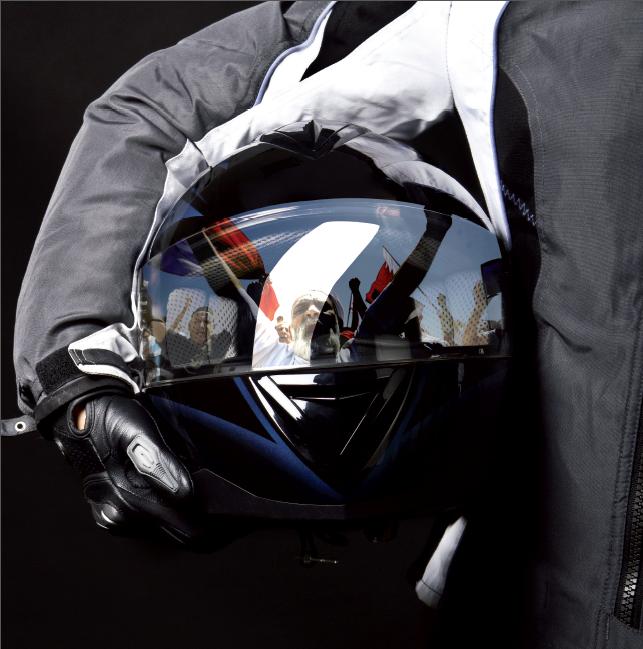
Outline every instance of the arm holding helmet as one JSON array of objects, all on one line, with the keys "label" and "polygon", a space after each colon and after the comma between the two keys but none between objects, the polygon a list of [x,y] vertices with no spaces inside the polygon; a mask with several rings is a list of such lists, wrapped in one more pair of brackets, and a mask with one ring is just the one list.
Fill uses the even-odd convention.
[{"label": "arm holding helmet", "polygon": [[[135,308],[131,297],[133,277],[138,259],[148,239],[167,182],[181,186],[182,178],[172,177],[171,160],[186,151],[199,165],[206,165],[195,144],[209,130],[251,106],[268,66],[281,51],[306,36],[304,24],[320,8],[316,2],[285,19],[278,3],[267,3],[237,14],[142,60],[88,107],[79,133],[75,138],[41,226],[23,283],[17,311],[14,353],[20,409],[26,414],[34,415],[40,431],[48,438],[53,438],[83,478],[85,495],[99,524],[113,526],[137,515],[160,520],[165,528],[190,533],[178,512],[192,492],[188,470],[172,455],[152,415],[133,397],[139,388],[139,363]],[[72,355],[68,348],[71,343],[103,336],[114,341],[108,348],[88,344]]]},{"label": "arm holding helmet", "polygon": [[[36,413],[42,431],[55,438],[84,478],[85,493],[99,522],[115,525],[136,515],[158,520],[167,530],[184,531],[180,503],[191,496],[187,472],[168,450],[153,418],[131,397],[136,385],[137,344],[123,335],[133,330],[134,315],[129,307],[133,268],[148,236],[173,158],[188,149],[198,157],[197,143],[207,130],[231,119],[251,105],[268,66],[278,53],[306,36],[305,27],[311,21],[302,17],[299,32],[280,14],[279,3],[268,3],[244,12],[244,19],[224,21],[164,52],[149,56],[88,108],[84,125],[72,148],[41,230],[23,287],[19,309],[16,342],[16,363],[22,411]],[[70,357],[68,345],[102,332],[115,335],[121,344],[112,356],[89,346],[81,349],[82,359]],[[293,9],[312,15],[320,9],[318,3],[296,3]],[[74,259],[68,252],[74,243]],[[81,422],[84,407],[87,421]]]}]

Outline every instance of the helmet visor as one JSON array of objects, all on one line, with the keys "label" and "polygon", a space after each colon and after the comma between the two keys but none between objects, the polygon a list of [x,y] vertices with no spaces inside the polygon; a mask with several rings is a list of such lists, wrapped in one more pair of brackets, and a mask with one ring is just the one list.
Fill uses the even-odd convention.
[{"label": "helmet visor", "polygon": [[237,375],[257,372],[400,363],[470,357],[505,356],[501,253],[495,234],[464,218],[430,211],[410,203],[364,199],[335,199],[277,206],[205,223],[201,230],[150,258],[142,269],[139,297],[142,357],[145,362],[145,385],[205,375]]}]

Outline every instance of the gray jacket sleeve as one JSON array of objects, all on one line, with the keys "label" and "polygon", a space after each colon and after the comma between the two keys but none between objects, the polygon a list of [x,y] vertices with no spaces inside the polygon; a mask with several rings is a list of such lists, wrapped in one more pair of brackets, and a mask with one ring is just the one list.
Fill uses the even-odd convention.
[{"label": "gray jacket sleeve", "polygon": [[308,29],[326,3],[296,3],[284,17],[279,2],[267,2],[236,14],[142,60],[88,107],[81,129],[73,143],[43,221],[22,286],[17,311],[14,353],[20,408],[27,414],[57,392],[60,404],[87,391],[94,378],[81,375],[69,358],[65,348],[71,343],[115,323],[133,324],[130,295],[134,265],[147,237],[167,174],[166,163],[190,142],[197,142],[209,130],[252,106],[269,66],[281,52],[306,37]]}]

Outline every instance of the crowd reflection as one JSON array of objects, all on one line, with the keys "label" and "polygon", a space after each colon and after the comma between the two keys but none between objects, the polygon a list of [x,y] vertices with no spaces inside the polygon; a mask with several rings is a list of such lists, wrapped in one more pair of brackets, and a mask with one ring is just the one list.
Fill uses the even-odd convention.
[{"label": "crowd reflection", "polygon": [[[156,300],[154,309],[143,299],[141,305],[142,336],[141,353],[149,373],[155,379],[171,377],[174,369],[197,370],[203,367],[213,367],[228,359],[249,369],[301,366],[338,362],[364,362],[425,357],[427,347],[467,347],[489,345],[502,323],[490,318],[487,307],[494,295],[489,295],[482,271],[473,269],[431,279],[429,272],[439,247],[451,224],[450,217],[433,219],[405,259],[398,263],[387,249],[382,247],[383,261],[370,260],[368,277],[350,276],[350,263],[344,266],[330,287],[315,286],[301,267],[290,272],[266,273],[259,252],[253,251],[255,262],[262,272],[261,277],[245,271],[250,281],[243,283],[209,240],[214,256],[207,260],[208,268],[214,263],[219,269],[217,286],[212,285],[210,270],[199,278],[202,288],[195,288],[195,280],[191,276],[189,285],[181,286],[176,276],[163,309]],[[221,276],[230,278],[222,291]],[[343,305],[339,294],[347,300]]]}]

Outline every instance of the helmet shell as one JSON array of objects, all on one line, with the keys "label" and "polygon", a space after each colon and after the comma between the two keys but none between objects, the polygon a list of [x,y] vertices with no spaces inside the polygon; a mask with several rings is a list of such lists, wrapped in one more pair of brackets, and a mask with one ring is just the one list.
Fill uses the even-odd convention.
[{"label": "helmet shell", "polygon": [[[438,293],[428,300],[443,334],[427,338],[420,330],[415,290],[441,259],[474,258],[478,294],[485,297],[477,319],[493,298],[502,298],[503,270],[500,245],[469,207],[435,184],[421,182],[424,163],[412,148],[354,125],[311,122],[288,126],[263,136],[201,176],[168,215],[153,240],[140,282],[141,328],[149,370],[144,391],[169,427],[169,434],[188,461],[206,509],[212,513],[283,518],[325,519],[358,518],[404,512],[420,507],[442,509],[460,504],[481,478],[500,403],[508,353],[504,325],[487,331],[485,342],[467,342],[467,319],[446,308],[447,293]],[[284,240],[320,205],[327,210],[374,209],[381,239],[395,233],[384,226],[394,215],[424,214],[424,230],[391,271],[382,285],[374,281],[360,306],[353,286],[349,309],[343,308],[336,277],[322,290],[315,284],[270,312],[269,321],[290,318],[291,326],[303,312],[315,312],[307,363],[255,365],[258,322],[265,319],[266,291],[277,276],[277,265],[268,266],[270,248],[263,241]],[[170,318],[170,290],[160,290],[158,277],[167,274],[167,251],[206,279],[214,298],[205,306],[194,304],[192,314],[177,307]],[[218,357],[193,356],[191,366],[172,360],[171,349],[182,346],[192,353],[200,326],[217,343]],[[162,337],[170,369],[149,363],[150,339],[158,346]],[[274,236],[251,238],[255,224],[274,228]],[[365,216],[361,226],[342,225],[353,239],[370,224]],[[392,286],[410,285],[399,301],[391,303]],[[291,274],[293,283],[308,271],[302,261]],[[492,252],[476,253],[476,240],[484,240]],[[225,311],[234,313],[227,328],[220,325]],[[474,235],[448,239],[458,228]],[[338,339],[342,349],[332,354],[327,349]],[[359,268],[365,253],[359,252],[351,268]],[[164,335],[153,335],[153,323],[165,329]],[[324,253],[329,258],[342,254],[331,247]],[[184,317],[184,331],[170,327]],[[245,354],[246,365],[232,362]],[[406,225],[399,218],[395,226],[403,231]],[[407,352],[399,355],[401,340]],[[349,319],[360,324],[351,329]]]}]

